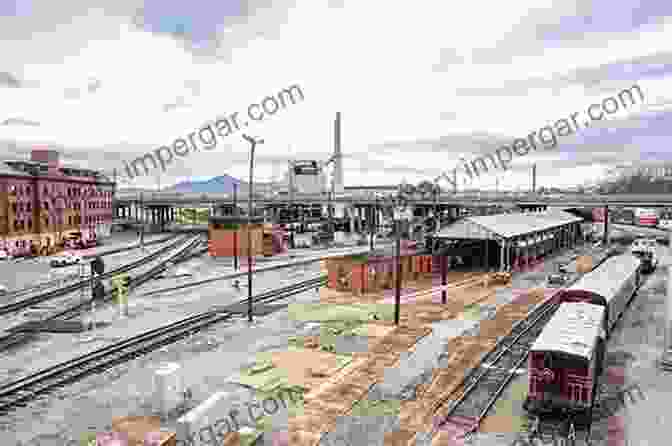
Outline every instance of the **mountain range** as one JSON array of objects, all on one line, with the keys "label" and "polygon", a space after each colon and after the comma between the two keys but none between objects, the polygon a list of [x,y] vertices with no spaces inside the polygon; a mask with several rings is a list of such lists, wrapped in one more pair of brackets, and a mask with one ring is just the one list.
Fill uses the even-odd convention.
[{"label": "mountain range", "polygon": [[161,189],[166,192],[189,193],[233,193],[234,189],[234,185],[237,185],[239,191],[247,188],[247,183],[226,174],[225,175],[214,177],[209,180],[203,181],[183,181],[171,187]]}]

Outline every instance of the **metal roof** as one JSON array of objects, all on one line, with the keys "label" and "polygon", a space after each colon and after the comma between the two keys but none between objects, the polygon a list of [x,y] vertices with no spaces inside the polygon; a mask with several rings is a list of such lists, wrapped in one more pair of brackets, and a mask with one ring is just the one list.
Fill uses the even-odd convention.
[{"label": "metal roof", "polygon": [[438,237],[451,238],[483,239],[488,238],[510,238],[558,227],[568,224],[583,221],[583,219],[566,212],[553,210],[540,212],[490,215],[468,217],[450,226],[439,232]]},{"label": "metal roof", "polygon": [[0,162],[0,176],[2,175],[25,176],[30,177],[33,176],[29,174],[13,167],[12,167],[5,162]]},{"label": "metal roof", "polygon": [[597,337],[601,334],[605,310],[603,306],[581,302],[579,303],[562,303],[533,345],[531,351],[541,352],[546,351],[562,352],[587,359],[591,358]]},{"label": "metal roof", "polygon": [[639,259],[630,254],[625,254],[612,257],[608,259],[593,271],[585,275],[567,290],[584,290],[602,297],[608,303],[617,295],[623,286],[625,281],[629,280],[635,273],[641,264]]}]

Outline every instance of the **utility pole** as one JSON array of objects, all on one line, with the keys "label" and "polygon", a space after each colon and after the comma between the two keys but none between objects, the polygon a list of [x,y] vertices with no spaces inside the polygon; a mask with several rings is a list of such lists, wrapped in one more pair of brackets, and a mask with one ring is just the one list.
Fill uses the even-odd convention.
[{"label": "utility pole", "polygon": [[247,140],[250,144],[250,164],[249,179],[248,202],[247,232],[248,264],[248,321],[252,323],[252,292],[253,294],[252,285],[252,247],[251,228],[252,218],[253,180],[254,158],[254,151],[257,144],[263,144],[265,140],[261,139],[257,140],[247,135],[243,134],[243,138]]},{"label": "utility pole", "polygon": [[[234,270],[237,271],[239,266],[238,255],[238,228],[234,233],[233,247],[234,251]],[[234,182],[233,187],[233,198],[234,210],[233,208],[234,217],[238,217],[239,213],[238,211],[237,198],[237,183]]]}]

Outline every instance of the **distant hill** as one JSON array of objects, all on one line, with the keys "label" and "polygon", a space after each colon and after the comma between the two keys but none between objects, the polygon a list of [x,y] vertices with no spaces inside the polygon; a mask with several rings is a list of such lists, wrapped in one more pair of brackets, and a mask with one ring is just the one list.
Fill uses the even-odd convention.
[{"label": "distant hill", "polygon": [[171,187],[162,189],[162,190],[167,192],[188,193],[233,193],[234,185],[238,185],[238,191],[247,188],[247,183],[228,175],[222,175],[206,181],[185,181],[177,184]]}]

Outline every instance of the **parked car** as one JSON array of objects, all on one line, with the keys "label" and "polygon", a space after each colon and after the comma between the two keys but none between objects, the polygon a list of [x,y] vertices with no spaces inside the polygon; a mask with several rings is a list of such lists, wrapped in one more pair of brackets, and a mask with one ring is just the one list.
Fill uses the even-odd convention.
[{"label": "parked car", "polygon": [[4,250],[0,250],[0,260],[11,260],[12,258],[12,256],[7,253],[8,252]]},{"label": "parked car", "polygon": [[63,253],[51,259],[50,265],[54,267],[74,265],[74,264],[78,264],[82,261],[82,257],[71,253]]},{"label": "parked car", "polygon": [[567,277],[563,274],[551,274],[547,277],[547,281],[548,285],[556,285],[560,286],[564,284],[566,280]]},{"label": "parked car", "polygon": [[0,296],[3,295],[5,295],[8,291],[7,287],[4,285],[0,284]]},{"label": "parked car", "polygon": [[645,253],[640,256],[642,268],[642,272],[645,274],[649,274],[653,272],[656,268],[658,263],[658,259],[654,254],[650,253]]}]

